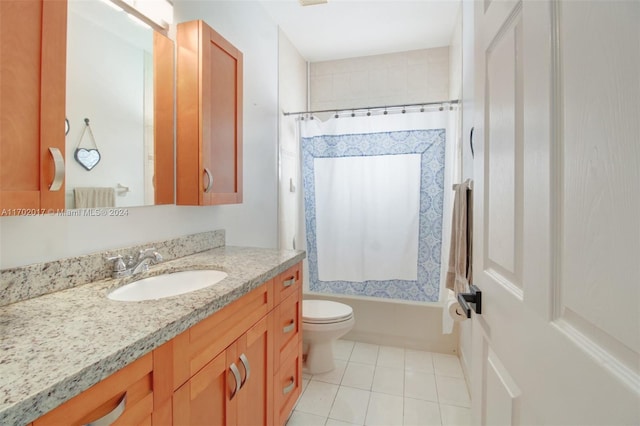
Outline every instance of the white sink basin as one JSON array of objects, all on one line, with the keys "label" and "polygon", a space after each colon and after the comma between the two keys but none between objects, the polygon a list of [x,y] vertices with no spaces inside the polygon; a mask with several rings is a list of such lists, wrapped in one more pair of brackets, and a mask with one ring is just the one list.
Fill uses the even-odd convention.
[{"label": "white sink basin", "polygon": [[150,277],[133,282],[117,289],[107,295],[108,299],[119,301],[139,301],[159,299],[187,293],[208,287],[217,283],[227,277],[227,273],[221,271],[211,270],[191,270],[171,273]]}]

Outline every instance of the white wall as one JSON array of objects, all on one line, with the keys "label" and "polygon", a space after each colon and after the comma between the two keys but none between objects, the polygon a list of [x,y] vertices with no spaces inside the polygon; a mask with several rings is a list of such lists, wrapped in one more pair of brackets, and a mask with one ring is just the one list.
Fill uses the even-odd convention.
[{"label": "white wall", "polygon": [[462,107],[462,130],[463,178],[473,177],[473,160],[469,143],[470,131],[473,126],[474,116],[474,69],[474,2],[469,0],[463,0],[461,10],[461,19],[462,29],[461,33],[462,61],[461,67],[462,73],[461,91]]},{"label": "white wall", "polygon": [[312,110],[390,105],[407,103],[431,102],[448,100],[449,88],[449,47],[426,49],[329,61],[310,63],[310,104]]},{"label": "white wall", "polygon": [[[289,249],[294,248],[294,239],[296,243],[296,248],[304,247],[304,233],[301,229],[303,225],[299,219],[301,212],[301,196],[302,186],[298,163],[299,153],[299,141],[297,117],[279,114],[279,147],[280,163],[279,210],[279,247]],[[285,112],[303,111],[307,109],[307,63],[284,33],[280,30],[279,37],[279,101],[280,111]],[[289,184],[293,183],[293,189]]]},{"label": "white wall", "polygon": [[201,18],[244,52],[244,203],[239,205],[206,207],[162,206],[129,208],[127,217],[0,217],[0,268],[7,268],[125,246],[215,229],[226,229],[227,244],[277,248],[277,168],[278,28],[257,1],[219,1],[213,2],[174,0],[176,22]]},{"label": "white wall", "polygon": [[457,15],[455,25],[451,37],[449,48],[449,99],[460,99],[462,88],[462,11],[460,7]]}]

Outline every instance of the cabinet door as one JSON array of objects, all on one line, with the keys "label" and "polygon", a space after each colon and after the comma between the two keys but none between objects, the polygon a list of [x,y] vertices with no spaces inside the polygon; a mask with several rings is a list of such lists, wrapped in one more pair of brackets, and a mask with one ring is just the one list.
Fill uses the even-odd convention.
[{"label": "cabinet door", "polygon": [[191,21],[177,25],[178,58],[177,113],[177,205],[206,205],[242,203],[242,109],[243,87],[243,55],[238,49],[202,21]]},{"label": "cabinet door", "polygon": [[[19,209],[64,209],[64,185],[60,179],[64,179],[64,145],[66,45],[66,0],[49,1],[37,0],[1,0],[0,6],[0,108],[0,204],[3,214],[21,214]],[[54,184],[54,178],[57,174],[60,185]]]},{"label": "cabinet door", "polygon": [[263,425],[271,425],[273,421],[273,396],[271,391],[273,378],[273,311],[245,333],[238,341],[238,365],[242,367],[242,385],[238,397],[238,425],[242,426]]},{"label": "cabinet door", "polygon": [[201,425],[228,425],[235,424],[235,416],[237,395],[234,377],[227,361],[227,352],[222,352],[191,378],[174,393],[173,400],[173,425],[190,425],[194,426]]},{"label": "cabinet door", "polygon": [[203,194],[203,204],[225,204],[242,202],[242,92],[243,66],[242,53],[210,27],[203,25],[202,63],[202,106],[203,121],[202,162],[204,169],[211,173],[212,181],[211,190]]}]

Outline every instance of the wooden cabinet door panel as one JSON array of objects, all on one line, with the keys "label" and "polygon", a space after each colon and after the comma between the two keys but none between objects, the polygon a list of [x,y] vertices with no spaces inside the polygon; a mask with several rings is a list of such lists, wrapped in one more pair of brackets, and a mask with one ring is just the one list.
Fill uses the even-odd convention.
[{"label": "wooden cabinet door panel", "polygon": [[233,379],[229,380],[229,373],[226,352],[222,352],[175,392],[173,398],[173,424],[178,425],[205,426],[234,424],[232,413],[235,411],[235,401],[230,399],[230,382],[233,386]]},{"label": "wooden cabinet door panel", "polygon": [[203,25],[202,58],[202,98],[203,118],[202,162],[204,167],[211,172],[213,180],[213,190],[203,194],[203,204],[216,204],[237,203],[242,201],[242,84],[243,68],[242,53],[210,27]]},{"label": "wooden cabinet door panel", "polygon": [[177,25],[178,54],[177,59],[178,78],[177,91],[177,205],[208,205],[242,203],[242,172],[243,54],[219,34],[202,21],[190,21]]},{"label": "wooden cabinet door panel", "polygon": [[[0,115],[0,209],[64,209],[64,184],[56,191],[48,190],[54,175],[54,164],[50,148],[56,149],[64,157],[65,148],[64,121],[65,117],[66,25],[66,0],[46,1],[38,0],[2,0],[0,6]],[[8,210],[7,214],[15,214]]]},{"label": "wooden cabinet door panel", "polygon": [[[263,425],[272,425],[273,397],[271,393],[273,374],[273,333],[273,312],[261,320],[241,337],[238,341],[238,364],[241,368],[243,385],[238,395],[238,425],[242,426]],[[246,372],[251,372],[248,378]]]}]

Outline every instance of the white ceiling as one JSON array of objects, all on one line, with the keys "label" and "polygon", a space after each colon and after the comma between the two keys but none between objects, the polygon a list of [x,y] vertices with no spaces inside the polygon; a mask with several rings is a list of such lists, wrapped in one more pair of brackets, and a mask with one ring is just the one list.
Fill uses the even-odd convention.
[{"label": "white ceiling", "polygon": [[313,62],[389,53],[445,46],[449,45],[460,3],[460,0],[328,0],[328,3],[304,7],[296,0],[259,0],[271,16],[306,60]]}]

